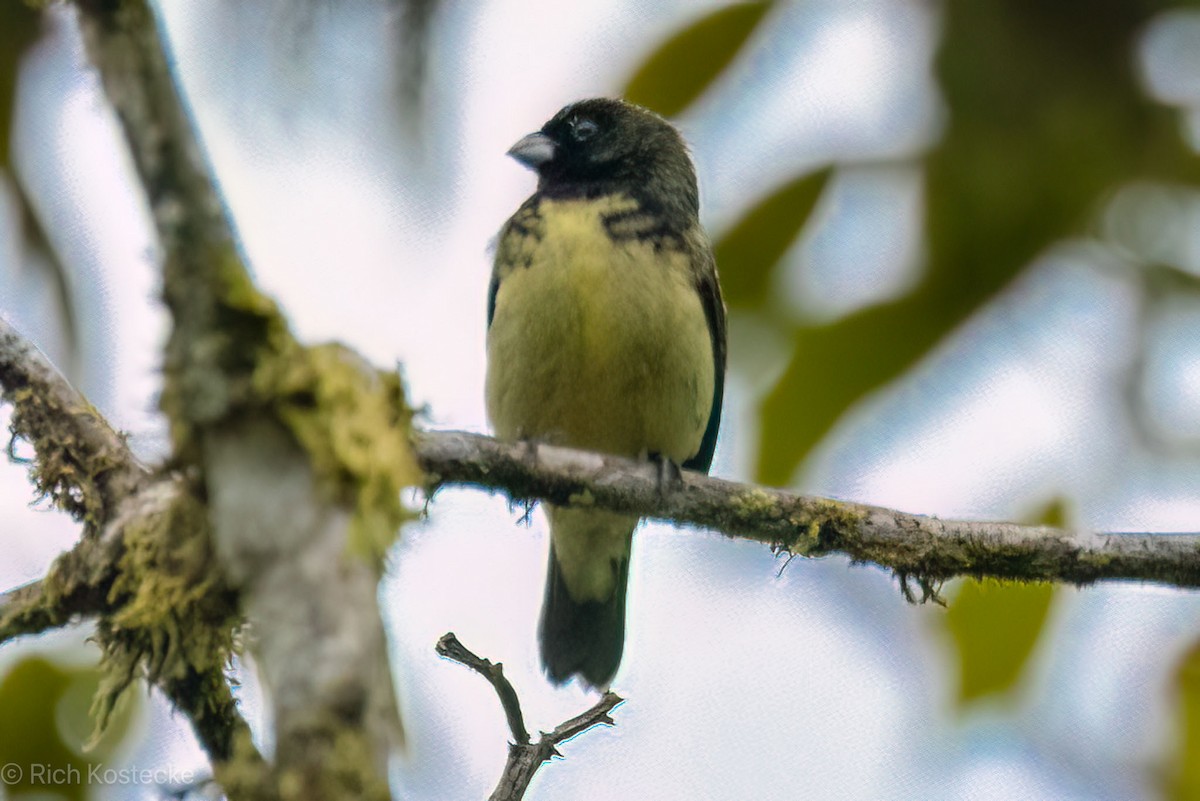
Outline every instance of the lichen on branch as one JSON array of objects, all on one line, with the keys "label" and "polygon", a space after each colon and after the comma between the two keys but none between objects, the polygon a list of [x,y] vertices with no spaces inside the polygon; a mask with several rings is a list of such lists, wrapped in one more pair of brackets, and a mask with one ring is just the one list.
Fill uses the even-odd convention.
[{"label": "lichen on branch", "polygon": [[135,460],[121,435],[111,428],[90,403],[67,383],[44,355],[12,328],[6,320],[0,317],[0,388],[13,409],[10,424],[11,441],[23,440],[31,444],[38,457],[30,463],[30,476],[38,493],[82,523],[87,536],[94,536],[122,497],[138,488],[147,478],[147,473]]},{"label": "lichen on branch", "polygon": [[[118,118],[152,213],[162,255],[164,298],[174,321],[166,350],[162,407],[169,419],[174,446],[173,463],[182,466],[202,490],[211,524],[210,538],[220,569],[256,626],[255,655],[272,691],[275,752],[274,765],[252,764],[259,781],[287,797],[289,777],[302,773],[299,789],[328,787],[330,797],[377,784],[386,777],[387,751],[400,727],[388,672],[382,623],[375,611],[377,580],[384,552],[410,513],[401,503],[403,487],[423,482],[409,445],[410,415],[397,376],[377,372],[340,345],[306,347],[296,342],[276,305],[253,285],[170,66],[167,43],[148,0],[78,0],[85,44]],[[339,632],[336,640],[312,636],[313,629]]]},{"label": "lichen on branch", "polygon": [[685,471],[676,482],[664,484],[658,465],[541,444],[501,442],[484,436],[462,432],[422,432],[415,437],[418,457],[434,485],[469,484],[506,492],[514,499],[538,498],[563,506],[585,497],[589,506],[718,531],[727,535],[761,542],[788,553],[812,557],[841,553],[856,562],[873,563],[894,571],[906,590],[908,579],[916,580],[926,598],[937,582],[957,576],[990,577],[1029,581],[1047,580],[1083,584],[1106,579],[1135,579],[1187,587],[1200,587],[1200,534],[1109,534],[1003,522],[955,521],[739,483]]}]

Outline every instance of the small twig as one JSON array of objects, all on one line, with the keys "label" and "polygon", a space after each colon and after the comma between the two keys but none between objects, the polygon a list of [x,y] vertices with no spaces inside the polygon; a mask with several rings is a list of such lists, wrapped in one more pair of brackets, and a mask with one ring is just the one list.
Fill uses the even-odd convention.
[{"label": "small twig", "polygon": [[453,633],[447,633],[438,642],[436,648],[438,654],[474,670],[487,679],[497,692],[516,742],[510,744],[508,757],[500,780],[488,801],[521,801],[538,769],[555,756],[561,756],[556,746],[597,725],[615,725],[609,714],[624,699],[608,690],[593,707],[581,714],[558,725],[550,733],[542,732],[537,742],[531,742],[523,721],[519,699],[510,682],[504,677],[501,664],[479,657],[464,646]]},{"label": "small twig", "polygon": [[537,770],[554,756],[562,756],[557,749],[558,745],[596,725],[615,725],[608,713],[624,700],[612,691],[607,691],[595,705],[580,715],[561,724],[549,733],[542,733],[537,742],[523,745],[510,744],[509,755],[500,781],[488,801],[521,801]]},{"label": "small twig", "polygon": [[107,594],[116,575],[118,559],[122,549],[119,541],[108,541],[98,544],[97,539],[83,539],[70,551],[58,557],[47,577],[0,594],[0,644],[17,637],[37,634],[67,624],[77,618],[99,615],[108,608]]},{"label": "small twig", "polygon": [[583,713],[559,725],[550,733],[542,733],[538,746],[548,746],[549,756],[561,756],[555,746],[580,734],[596,725],[615,725],[615,722],[608,713],[625,700],[612,691],[606,691],[595,705]]},{"label": "small twig", "polygon": [[530,736],[525,726],[519,700],[515,690],[503,673],[503,665],[478,656],[465,647],[452,632],[444,635],[437,641],[436,650],[439,655],[464,665],[470,668],[486,678],[496,691],[505,713],[510,730],[517,745],[524,745],[530,743]]}]

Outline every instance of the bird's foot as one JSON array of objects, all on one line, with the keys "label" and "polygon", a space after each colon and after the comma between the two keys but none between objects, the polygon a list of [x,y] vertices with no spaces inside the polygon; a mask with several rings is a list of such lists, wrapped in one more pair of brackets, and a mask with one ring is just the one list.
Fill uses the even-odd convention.
[{"label": "bird's foot", "polygon": [[659,453],[650,453],[647,458],[656,465],[657,470],[658,490],[660,497],[665,498],[673,492],[682,488],[683,482],[682,469],[679,464],[669,457]]},{"label": "bird's foot", "polygon": [[[532,470],[537,468],[539,460],[538,455],[539,442],[531,438],[523,438],[517,441],[520,447],[519,459],[527,468]],[[533,511],[537,503],[537,498],[509,498],[509,512],[520,509],[522,513],[519,521],[527,526],[531,524]]]},{"label": "bird's foot", "polygon": [[535,468],[538,464],[538,454],[539,442],[531,438],[524,438],[519,441],[522,447],[521,459],[528,468]]}]

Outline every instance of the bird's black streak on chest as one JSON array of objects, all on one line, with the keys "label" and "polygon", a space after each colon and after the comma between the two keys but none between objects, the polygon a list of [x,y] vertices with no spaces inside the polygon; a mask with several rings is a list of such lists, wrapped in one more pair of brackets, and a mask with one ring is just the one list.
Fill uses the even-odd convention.
[{"label": "bird's black streak on chest", "polygon": [[665,250],[682,250],[684,246],[684,239],[681,231],[677,230],[660,214],[655,214],[639,206],[639,208],[608,213],[601,216],[601,222],[608,236],[616,242],[636,241],[652,245],[657,253]]},{"label": "bird's black streak on chest", "polygon": [[671,246],[681,250],[683,243],[683,235],[695,222],[695,212],[688,209],[689,198],[674,198],[654,189],[652,179],[642,183],[623,181],[590,181],[583,183],[565,182],[539,186],[538,196],[553,200],[575,200],[594,201],[601,204],[606,200],[625,198],[633,201],[636,206],[600,214],[604,227],[614,241],[640,240],[652,242],[657,250]]},{"label": "bird's black streak on chest", "polygon": [[528,199],[509,220],[498,244],[497,262],[488,290],[487,320],[489,328],[494,317],[496,300],[501,281],[513,270],[530,268],[535,260],[535,255],[545,236],[544,204],[573,201],[593,206],[604,231],[613,245],[621,245],[633,242],[652,246],[657,255],[667,251],[683,251],[686,247],[685,231],[692,223],[689,214],[669,214],[661,204],[609,182],[589,182],[585,184],[557,184],[540,190]]}]

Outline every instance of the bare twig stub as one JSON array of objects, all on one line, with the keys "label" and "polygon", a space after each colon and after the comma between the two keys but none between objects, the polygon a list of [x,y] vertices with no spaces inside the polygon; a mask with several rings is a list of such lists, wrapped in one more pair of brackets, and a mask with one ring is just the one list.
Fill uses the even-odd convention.
[{"label": "bare twig stub", "polygon": [[511,684],[504,675],[502,664],[479,657],[462,645],[453,633],[447,633],[437,643],[436,650],[439,655],[469,667],[479,673],[491,683],[499,698],[515,743],[521,745],[529,743],[530,737],[525,725],[518,696]]},{"label": "bare twig stub", "polygon": [[1082,584],[1104,579],[1146,580],[1183,587],[1200,587],[1200,536],[1192,534],[1105,534],[999,522],[953,521],[737,483],[687,471],[674,486],[664,486],[656,465],[551,446],[506,443],[484,436],[462,432],[422,432],[415,439],[419,459],[434,484],[469,484],[507,492],[513,498],[539,498],[561,505],[587,505],[716,530],[727,535],[759,541],[794,553],[812,557],[841,552],[855,561],[881,565],[924,588],[954,576],[984,576],[1020,580],[1051,580]]},{"label": "bare twig stub", "polygon": [[624,700],[612,691],[605,692],[595,705],[583,713],[557,726],[553,731],[541,733],[537,741],[532,741],[525,727],[518,697],[510,682],[503,675],[502,665],[478,656],[462,645],[453,633],[447,633],[436,643],[437,654],[475,670],[492,684],[504,709],[513,738],[502,776],[488,801],[518,801],[522,799],[538,769],[553,757],[560,755],[556,746],[597,725],[615,725],[609,713]]}]

